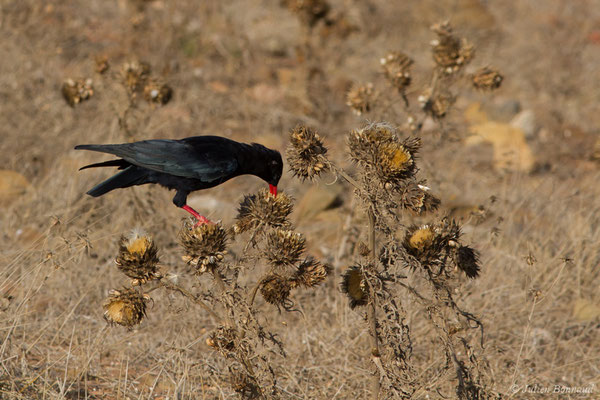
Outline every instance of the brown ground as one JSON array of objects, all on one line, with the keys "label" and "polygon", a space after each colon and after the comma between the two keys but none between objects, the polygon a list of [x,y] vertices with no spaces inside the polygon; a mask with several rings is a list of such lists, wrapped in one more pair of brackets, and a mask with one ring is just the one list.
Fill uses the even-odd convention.
[{"label": "brown ground", "polygon": [[[596,140],[600,123],[599,105],[600,59],[600,0],[502,1],[453,0],[408,2],[331,0],[333,15],[341,19],[328,27],[319,22],[311,32],[277,0],[201,1],[65,1],[3,0],[0,4],[0,165],[5,171],[0,171],[0,386],[1,398],[231,398],[233,392],[220,374],[228,363],[204,343],[216,323],[205,312],[178,296],[157,291],[147,319],[135,330],[106,326],[101,305],[109,290],[126,284],[113,263],[119,235],[139,226],[154,236],[166,265],[182,265],[176,237],[185,213],[171,205],[172,192],[153,186],[113,192],[96,200],[83,194],[110,172],[103,170],[76,172],[80,166],[106,159],[97,154],[72,151],[78,143],[113,143],[150,138],[178,138],[200,134],[217,134],[243,141],[256,141],[284,151],[289,132],[298,122],[315,126],[326,140],[332,160],[353,170],[345,153],[345,133],[384,116],[393,123],[404,124],[401,102],[395,101],[396,113],[374,109],[373,114],[355,116],[345,104],[345,93],[353,82],[374,82],[380,91],[389,91],[380,73],[379,59],[389,50],[403,50],[415,60],[413,90],[408,94],[413,104],[433,65],[429,43],[434,37],[429,25],[450,18],[458,33],[475,43],[478,54],[467,72],[488,64],[497,67],[506,78],[500,90],[489,95],[464,86],[442,129],[426,120],[419,174],[443,201],[441,212],[464,220],[465,240],[482,253],[482,277],[465,283],[457,297],[461,306],[480,317],[485,326],[485,355],[494,374],[494,390],[510,398],[597,398],[600,394],[598,331],[600,318],[599,272],[600,214]],[[353,261],[339,246],[352,235],[366,236],[363,217],[350,218],[351,192],[345,185],[322,185],[316,196],[312,183],[300,184],[286,170],[280,187],[298,200],[295,217],[297,229],[306,235],[310,252],[335,267],[333,275],[319,290],[295,292],[293,300],[305,314],[281,312],[261,302],[261,318],[283,341],[288,357],[271,356],[283,398],[366,398],[368,390],[368,333],[361,309],[350,310],[346,297],[338,290],[341,272]],[[155,75],[173,87],[174,99],[163,107],[140,101],[127,114],[128,97],[118,78],[123,63],[137,59],[149,62]],[[520,109],[533,112],[533,129],[516,133],[522,151],[533,155],[523,166],[502,163],[504,141],[493,134],[480,144],[467,138],[471,126],[492,121],[505,128]],[[191,204],[211,218],[230,224],[241,196],[264,186],[257,178],[241,178],[189,198]],[[414,356],[427,380],[427,364],[436,362],[436,339],[423,316],[406,301],[415,345]],[[67,79],[92,78],[94,96],[71,108],[61,96],[61,84]],[[510,388],[536,385],[593,388],[592,395],[524,394]],[[454,398],[454,392],[420,391],[413,398]],[[103,75],[96,73],[95,57],[107,56],[111,68]],[[337,194],[340,200],[328,211],[317,199]],[[478,102],[487,115],[475,120],[470,113]]]}]

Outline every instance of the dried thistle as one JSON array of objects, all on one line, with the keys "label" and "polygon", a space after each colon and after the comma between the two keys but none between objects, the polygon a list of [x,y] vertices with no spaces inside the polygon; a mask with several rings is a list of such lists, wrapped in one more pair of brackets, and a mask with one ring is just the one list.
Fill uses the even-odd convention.
[{"label": "dried thistle", "polygon": [[109,297],[103,304],[104,312],[104,318],[111,324],[118,324],[130,328],[140,323],[146,315],[146,304],[151,298],[146,294],[142,294],[131,288],[124,288],[121,290],[110,290]]},{"label": "dried thistle", "polygon": [[289,10],[297,14],[302,22],[311,27],[315,25],[320,20],[325,18],[331,9],[326,0],[284,0],[284,2],[287,6]]},{"label": "dried thistle", "polygon": [[220,326],[212,332],[206,340],[206,344],[222,353],[223,355],[227,355],[227,354],[235,349],[235,342],[237,338],[237,334],[235,329],[230,327]]},{"label": "dried thistle", "polygon": [[353,112],[357,115],[370,112],[373,107],[377,97],[378,93],[375,91],[372,83],[368,83],[363,85],[353,85],[348,92],[346,97],[347,101],[347,105],[352,108]]},{"label": "dried thistle", "polygon": [[171,87],[154,79],[150,79],[145,85],[143,90],[144,98],[149,102],[153,103],[157,103],[163,105],[167,104],[172,98],[173,91]]},{"label": "dried thistle", "polygon": [[284,193],[274,196],[264,189],[255,194],[245,196],[238,210],[237,221],[234,227],[234,233],[240,233],[254,229],[263,225],[268,225],[275,228],[289,227],[290,225],[288,218],[292,210],[292,199]]},{"label": "dried thistle", "polygon": [[149,64],[145,62],[132,61],[124,64],[121,73],[122,82],[131,97],[132,97],[143,89],[150,76],[151,68]]},{"label": "dried thistle", "polygon": [[467,246],[460,246],[453,252],[454,262],[457,267],[463,271],[468,277],[473,279],[478,277],[480,269],[479,262],[479,255],[477,251]]},{"label": "dried thistle", "polygon": [[79,79],[75,81],[71,79],[67,79],[63,84],[61,90],[63,97],[68,104],[72,107],[81,102],[90,98],[94,94],[93,83],[91,79]]},{"label": "dried thistle", "polygon": [[[425,225],[420,227],[414,226],[408,228],[404,240],[403,245],[407,253],[415,257],[426,267],[434,263],[442,256],[444,251],[448,249],[448,241],[450,240],[449,231],[445,235],[443,227],[436,225]],[[456,235],[450,235],[453,237]]]},{"label": "dried thistle", "polygon": [[403,180],[412,177],[416,172],[415,156],[421,144],[420,139],[416,138],[408,138],[401,142],[397,137],[397,129],[385,123],[373,123],[359,130],[352,131],[348,137],[348,143],[351,158],[369,172],[375,172],[381,181],[385,183],[398,184]]},{"label": "dried thistle", "polygon": [[407,184],[399,187],[397,189],[400,194],[400,199],[399,203],[402,207],[410,210],[418,215],[436,210],[440,204],[440,200],[430,193],[430,188],[412,181]]},{"label": "dried thistle", "polygon": [[410,70],[414,61],[401,52],[389,52],[385,57],[380,59],[380,60],[385,76],[390,82],[399,92],[403,93],[410,84],[412,80]]},{"label": "dried thistle", "polygon": [[290,307],[290,303],[289,296],[292,285],[289,279],[276,274],[269,274],[260,281],[260,291],[264,299],[269,303],[278,306],[282,306],[286,309]]},{"label": "dried thistle", "polygon": [[187,219],[179,235],[180,243],[184,249],[185,253],[183,259],[189,264],[196,268],[197,273],[202,273],[217,266],[219,262],[223,260],[224,256],[227,252],[227,234],[221,224],[210,224],[194,225]]},{"label": "dried thistle", "polygon": [[299,285],[302,285],[309,288],[316,286],[325,281],[325,280],[331,271],[331,267],[322,264],[318,261],[310,257],[301,263],[291,280],[293,288]]},{"label": "dried thistle", "polygon": [[352,309],[358,306],[362,306],[368,304],[368,293],[366,287],[366,282],[363,275],[361,267],[357,266],[354,266],[347,269],[342,276],[341,290],[346,293],[350,301],[350,306]]},{"label": "dried thistle", "polygon": [[290,134],[290,144],[286,151],[287,160],[294,175],[303,180],[316,178],[329,169],[329,163],[325,155],[327,151],[323,144],[322,140],[316,131],[306,126],[298,125]]},{"label": "dried thistle", "polygon": [[378,156],[379,160],[378,166],[381,171],[381,175],[385,180],[389,181],[405,179],[413,174],[415,167],[413,155],[409,150],[399,143],[392,142],[381,146]]},{"label": "dried thistle", "polygon": [[433,25],[431,28],[438,36],[437,40],[432,41],[433,50],[433,58],[436,63],[445,73],[450,74],[456,72],[471,61],[474,56],[474,46],[470,44],[464,39],[460,39],[453,35],[452,28],[447,20],[445,22]]},{"label": "dried thistle", "polygon": [[266,258],[273,266],[278,267],[286,265],[293,265],[298,261],[305,249],[305,243],[306,241],[303,235],[290,230],[278,229],[277,230],[270,232],[267,237],[267,247],[265,253]]},{"label": "dried thistle", "polygon": [[503,80],[503,77],[498,70],[488,67],[483,67],[474,73],[472,77],[472,82],[474,87],[478,89],[485,90],[492,90],[496,89],[500,87]]},{"label": "dried thistle", "polygon": [[407,235],[407,242],[408,246],[418,251],[423,251],[428,248],[432,246],[435,235],[432,229],[429,225],[423,225],[425,226],[419,227],[415,230],[409,235]]},{"label": "dried thistle", "polygon": [[424,268],[431,270],[433,266],[438,266],[442,271],[447,262],[453,263],[456,268],[462,270],[470,278],[477,278],[480,269],[477,252],[469,247],[460,244],[460,239],[461,233],[459,225],[454,221],[449,221],[444,219],[441,223],[421,226],[413,226],[408,229],[403,242],[403,246],[407,253],[416,258]]},{"label": "dried thistle", "polygon": [[151,237],[144,233],[134,229],[128,236],[121,236],[119,243],[119,252],[115,260],[119,270],[129,277],[133,279],[133,284],[141,284],[159,278],[160,274],[158,270],[159,257],[157,248]]},{"label": "dried thistle", "polygon": [[[349,140],[351,155],[355,149],[358,150],[362,147],[368,147],[380,143],[394,141],[396,134],[396,129],[391,125],[384,122],[374,123],[368,125],[361,129],[352,131]],[[354,157],[356,162],[361,162],[362,157]]]},{"label": "dried thistle", "polygon": [[427,89],[418,99],[422,109],[434,119],[443,119],[456,100],[455,96],[447,90],[443,90],[432,96],[432,89]]}]

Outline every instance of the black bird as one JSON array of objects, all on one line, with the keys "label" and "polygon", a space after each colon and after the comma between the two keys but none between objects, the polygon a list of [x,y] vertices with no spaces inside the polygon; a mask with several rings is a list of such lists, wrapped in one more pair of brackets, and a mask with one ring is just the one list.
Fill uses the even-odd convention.
[{"label": "black bird", "polygon": [[277,196],[277,186],[282,174],[283,164],[280,152],[256,143],[247,144],[216,136],[198,136],[175,140],[148,140],[123,144],[91,145],[79,145],[74,148],[112,154],[121,158],[85,166],[79,169],[114,166],[122,171],[92,188],[86,193],[95,198],[115,189],[152,183],[177,190],[172,202],[177,206],[191,213],[201,224],[210,222],[186,204],[188,194],[194,191],[214,187],[234,177],[246,174],[256,175],[267,182],[273,195]]}]

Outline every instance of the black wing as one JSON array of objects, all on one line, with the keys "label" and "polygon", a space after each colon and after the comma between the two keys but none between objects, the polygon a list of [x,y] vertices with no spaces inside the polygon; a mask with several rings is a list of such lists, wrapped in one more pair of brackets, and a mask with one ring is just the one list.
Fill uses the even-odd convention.
[{"label": "black wing", "polygon": [[123,144],[101,145],[79,145],[74,148],[108,153],[120,157],[130,163],[144,168],[177,176],[192,178],[205,182],[211,182],[233,174],[238,170],[238,163],[235,155],[231,154],[230,141],[214,140],[214,137],[202,137],[204,140],[192,144],[183,140],[150,140]]}]

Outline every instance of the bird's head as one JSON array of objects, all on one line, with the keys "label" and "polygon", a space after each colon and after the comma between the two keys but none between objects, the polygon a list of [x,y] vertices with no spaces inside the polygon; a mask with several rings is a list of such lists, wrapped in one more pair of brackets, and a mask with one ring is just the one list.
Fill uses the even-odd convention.
[{"label": "bird's head", "polygon": [[265,180],[269,183],[270,193],[276,196],[277,194],[277,186],[282,175],[283,167],[283,163],[281,155],[278,151],[274,151],[273,157],[269,160],[268,165],[268,170],[269,178]]},{"label": "bird's head", "polygon": [[279,151],[273,150],[265,147],[261,145],[253,144],[255,146],[259,146],[262,148],[260,161],[258,161],[256,175],[266,181],[269,185],[271,194],[277,195],[277,186],[282,175],[283,169],[283,163],[281,155]]}]

